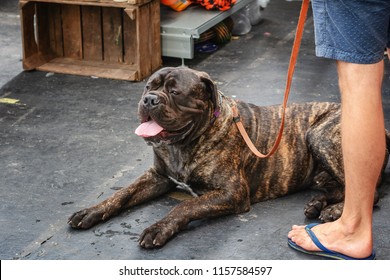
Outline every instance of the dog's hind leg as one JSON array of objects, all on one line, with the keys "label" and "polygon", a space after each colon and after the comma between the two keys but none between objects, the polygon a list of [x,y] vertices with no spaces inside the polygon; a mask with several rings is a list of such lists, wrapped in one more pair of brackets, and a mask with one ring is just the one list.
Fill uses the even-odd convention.
[{"label": "dog's hind leg", "polygon": [[[338,113],[317,123],[307,132],[306,137],[307,144],[315,162],[320,169],[325,171],[325,173],[320,173],[314,180],[315,184],[324,191],[324,194],[315,197],[309,202],[305,208],[305,215],[310,218],[318,218],[325,222],[336,220],[340,217],[343,209],[344,191],[345,184],[344,181],[344,174],[341,144],[341,133]],[[379,201],[379,196],[376,191],[374,205]],[[388,152],[386,152],[386,157],[384,163],[384,169],[388,159]],[[380,178],[377,185],[379,185],[381,180]]]},{"label": "dog's hind leg", "polygon": [[[313,197],[305,206],[304,211],[306,217],[311,218],[318,218],[322,219],[323,213],[325,209],[329,209],[329,205],[338,204],[344,200],[344,191],[342,185],[331,177],[327,172],[323,171],[317,175],[314,179],[314,184],[316,184],[312,187],[321,191],[321,193]],[[328,213],[325,217],[339,217],[338,213],[335,208],[335,213]]]},{"label": "dog's hind leg", "polygon": [[[319,177],[314,179],[314,183],[318,185],[318,187],[324,191],[324,194],[315,197],[309,202],[305,208],[305,215],[310,218],[318,218],[325,222],[336,220],[341,216],[343,208],[344,192],[345,183],[341,143],[340,111],[336,111],[322,117],[307,131],[306,136],[307,145],[318,168],[326,172],[317,176]],[[390,133],[386,130],[386,135],[387,149],[383,167],[383,172],[389,159],[390,137]],[[374,206],[379,200],[379,196],[377,191],[375,194]],[[378,186],[381,182],[381,176],[378,181]]]},{"label": "dog's hind leg", "polygon": [[[308,218],[333,217],[333,220],[338,219],[342,212],[342,207],[330,208],[331,205],[338,204],[344,200],[344,177],[343,162],[341,144],[340,115],[338,110],[331,115],[326,115],[322,118],[307,131],[306,136],[306,142],[317,168],[321,171],[314,178],[314,187],[324,192],[315,197],[308,202],[304,210],[305,214]],[[326,215],[321,213],[328,208]]]}]

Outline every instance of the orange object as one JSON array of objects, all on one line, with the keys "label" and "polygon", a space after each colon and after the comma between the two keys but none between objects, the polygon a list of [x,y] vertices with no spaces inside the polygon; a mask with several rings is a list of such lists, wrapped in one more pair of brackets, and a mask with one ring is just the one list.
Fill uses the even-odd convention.
[{"label": "orange object", "polygon": [[223,11],[230,9],[236,2],[236,0],[193,0],[195,1],[206,8],[207,10],[216,9]]},{"label": "orange object", "polygon": [[169,6],[174,4],[179,0],[160,0],[160,2],[164,5]]},{"label": "orange object", "polygon": [[160,0],[160,2],[164,5],[168,6],[174,10],[179,12],[182,11],[188,7],[192,2],[188,0]]}]

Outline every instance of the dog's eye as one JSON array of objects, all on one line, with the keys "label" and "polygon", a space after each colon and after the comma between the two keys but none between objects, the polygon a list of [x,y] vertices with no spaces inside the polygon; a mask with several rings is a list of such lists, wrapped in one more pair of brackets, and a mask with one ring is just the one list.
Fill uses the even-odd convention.
[{"label": "dog's eye", "polygon": [[180,93],[176,91],[177,90],[171,89],[169,92],[170,94],[177,95]]},{"label": "dog's eye", "polygon": [[145,90],[149,91],[151,89],[150,85],[146,85],[145,88]]}]

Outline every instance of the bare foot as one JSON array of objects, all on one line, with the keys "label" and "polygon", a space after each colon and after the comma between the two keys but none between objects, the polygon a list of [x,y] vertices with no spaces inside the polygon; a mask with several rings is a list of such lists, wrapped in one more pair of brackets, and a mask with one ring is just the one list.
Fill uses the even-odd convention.
[{"label": "bare foot", "polygon": [[[371,227],[363,229],[358,227],[354,229],[345,226],[340,219],[336,221],[318,225],[312,228],[312,230],[323,245],[328,249],[354,258],[366,258],[372,254],[372,232]],[[289,238],[296,244],[306,250],[311,251],[321,251],[313,242],[306,231],[304,226],[298,226],[294,225],[288,235]]]}]

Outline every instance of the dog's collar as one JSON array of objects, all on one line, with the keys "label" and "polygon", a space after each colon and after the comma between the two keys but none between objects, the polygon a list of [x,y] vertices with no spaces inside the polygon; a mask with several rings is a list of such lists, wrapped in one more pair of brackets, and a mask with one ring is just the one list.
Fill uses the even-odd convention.
[{"label": "dog's collar", "polygon": [[222,92],[218,90],[217,93],[218,94],[220,95],[219,101],[219,105],[215,110],[213,114],[213,116],[210,121],[210,125],[213,125],[216,120],[220,115],[220,110],[222,107],[222,100],[224,96],[225,98],[225,96]]}]

